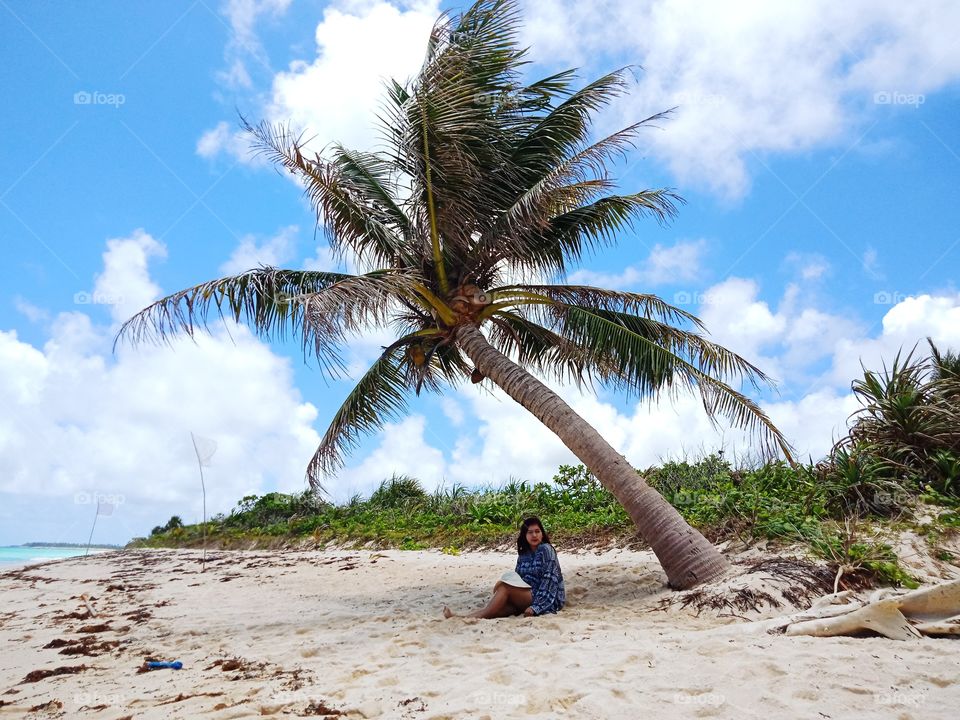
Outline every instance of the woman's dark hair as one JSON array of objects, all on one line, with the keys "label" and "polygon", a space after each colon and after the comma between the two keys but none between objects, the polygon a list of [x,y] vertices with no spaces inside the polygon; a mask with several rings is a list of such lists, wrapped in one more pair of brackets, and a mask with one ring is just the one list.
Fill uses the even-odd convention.
[{"label": "woman's dark hair", "polygon": [[542,533],[542,543],[550,543],[549,537],[539,518],[535,516],[531,516],[522,521],[517,542],[518,554],[528,553],[532,551],[530,546],[526,538],[526,534],[529,528],[534,525],[539,526]]}]

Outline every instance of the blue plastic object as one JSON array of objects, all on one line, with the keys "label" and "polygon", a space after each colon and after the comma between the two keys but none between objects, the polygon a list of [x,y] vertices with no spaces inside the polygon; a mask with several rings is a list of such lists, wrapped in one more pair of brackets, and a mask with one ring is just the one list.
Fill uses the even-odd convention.
[{"label": "blue plastic object", "polygon": [[146,663],[148,669],[173,669],[177,670],[182,669],[183,665],[181,661],[168,662],[164,661],[150,661]]}]

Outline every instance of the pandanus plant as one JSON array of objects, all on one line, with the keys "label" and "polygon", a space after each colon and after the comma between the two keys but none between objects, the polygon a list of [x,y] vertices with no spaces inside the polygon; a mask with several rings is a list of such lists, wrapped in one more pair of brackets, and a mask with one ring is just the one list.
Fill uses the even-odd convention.
[{"label": "pandanus plant", "polygon": [[600,140],[590,140],[591,117],[627,88],[625,70],[610,73],[576,90],[574,71],[564,71],[525,85],[521,76],[526,51],[517,45],[518,11],[510,0],[482,0],[458,16],[440,18],[430,34],[423,68],[409,83],[388,82],[382,115],[383,147],[370,153],[333,145],[316,154],[290,127],[246,124],[256,148],[302,182],[333,252],[360,268],[355,274],[261,267],[198,285],[161,299],[128,321],[120,333],[134,341],[162,340],[178,332],[192,333],[216,313],[250,325],[263,338],[297,337],[322,370],[339,377],[341,346],[353,334],[390,326],[397,334],[344,399],[306,471],[310,484],[321,487],[361,437],[404,413],[408,396],[472,380],[497,386],[551,429],[621,502],[660,560],[673,587],[685,588],[718,576],[728,567],[722,555],[678,514],[600,434],[544,383],[544,379],[590,387],[594,382],[636,396],[652,398],[685,390],[700,392],[706,410],[754,433],[768,451],[790,453],[788,444],[760,407],[741,390],[745,381],[758,387],[768,379],[746,359],[706,339],[699,319],[653,295],[563,283],[568,271],[594,250],[615,243],[620,232],[645,215],[665,223],[675,212],[679,198],[667,188],[618,194],[608,168],[631,149],[643,127],[663,117],[657,114]]}]

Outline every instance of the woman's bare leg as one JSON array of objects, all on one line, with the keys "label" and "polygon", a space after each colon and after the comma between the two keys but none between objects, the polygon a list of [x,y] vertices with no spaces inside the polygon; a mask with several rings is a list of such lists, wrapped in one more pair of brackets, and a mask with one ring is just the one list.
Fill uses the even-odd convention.
[{"label": "woman's bare leg", "polygon": [[[532,604],[532,594],[529,589],[517,588],[501,583],[495,589],[493,596],[485,607],[470,613],[466,616],[484,619],[503,617],[519,614]],[[455,616],[448,607],[444,607],[443,613],[446,618]]]}]

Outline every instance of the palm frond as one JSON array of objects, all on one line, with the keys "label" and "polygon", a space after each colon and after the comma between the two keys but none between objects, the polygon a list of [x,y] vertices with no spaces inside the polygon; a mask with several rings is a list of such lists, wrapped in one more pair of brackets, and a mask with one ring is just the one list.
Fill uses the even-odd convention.
[{"label": "palm frond", "polygon": [[771,384],[768,378],[756,367],[735,353],[694,334],[649,319],[610,311],[570,306],[543,306],[538,308],[552,314],[558,325],[557,333],[594,355],[596,365],[609,375],[600,374],[603,383],[641,396],[656,397],[664,390],[674,396],[679,388],[698,391],[709,415],[720,414],[736,425],[758,436],[766,453],[778,448],[790,459],[792,450],[788,442],[754,401],[727,383],[732,380]]},{"label": "palm frond", "polygon": [[322,479],[342,466],[344,455],[357,445],[363,436],[375,432],[391,419],[398,419],[406,413],[406,394],[408,390],[403,360],[403,342],[398,342],[385,349],[347,396],[324,435],[307,469],[307,481],[316,489],[322,487]]},{"label": "palm frond", "polygon": [[499,242],[492,254],[494,263],[503,263],[505,267],[567,273],[569,263],[579,263],[585,255],[604,246],[615,245],[619,231],[631,227],[636,217],[651,215],[663,223],[676,213],[676,203],[681,199],[670,190],[648,190],[629,195],[615,195],[604,197],[587,205],[570,210],[551,218],[545,227],[534,225],[510,235],[510,242]]},{"label": "palm frond", "polygon": [[624,78],[626,68],[608,74],[590,83],[573,94],[546,114],[518,145],[512,154],[513,166],[540,176],[554,169],[587,142],[593,114],[602,109],[626,90],[627,84]]},{"label": "palm frond", "polygon": [[253,149],[298,177],[317,214],[318,223],[326,229],[330,249],[339,257],[345,257],[348,249],[360,264],[367,260],[372,267],[416,267],[420,265],[416,244],[410,242],[412,233],[410,220],[391,198],[397,193],[390,180],[391,162],[372,153],[352,152],[338,145],[333,145],[333,160],[328,160],[315,153],[311,160],[303,155],[304,139],[284,126],[272,126],[266,123],[255,126],[248,124],[244,127],[254,136]]},{"label": "palm frond", "polygon": [[595,356],[572,342],[515,311],[503,310],[492,314],[489,335],[490,343],[501,352],[509,356],[526,369],[547,377],[552,377],[562,382],[572,382],[578,387],[591,386],[594,375],[604,380],[609,370],[597,364]]},{"label": "palm frond", "polygon": [[261,267],[237,275],[220,278],[191,287],[158,300],[125,322],[118,333],[116,341],[167,343],[178,334],[193,336],[197,330],[208,331],[211,317],[227,318],[249,325],[260,338],[280,340],[295,337],[301,341],[305,356],[314,356],[322,370],[329,376],[338,377],[342,369],[338,349],[348,333],[382,324],[389,305],[398,294],[410,295],[417,280],[414,276],[382,271],[360,276],[316,271],[283,270],[270,267]]},{"label": "palm frond", "polygon": [[495,302],[509,302],[510,298],[529,298],[531,293],[535,298],[542,298],[545,305],[556,303],[568,306],[579,306],[635,315],[671,324],[689,322],[701,331],[705,328],[697,316],[668,303],[658,296],[653,294],[619,291],[583,285],[566,285],[562,284],[540,285],[524,284],[504,286],[493,288],[489,291]]}]

